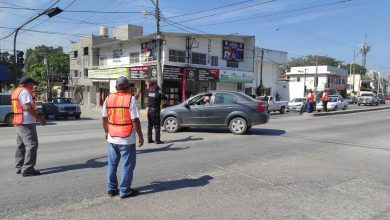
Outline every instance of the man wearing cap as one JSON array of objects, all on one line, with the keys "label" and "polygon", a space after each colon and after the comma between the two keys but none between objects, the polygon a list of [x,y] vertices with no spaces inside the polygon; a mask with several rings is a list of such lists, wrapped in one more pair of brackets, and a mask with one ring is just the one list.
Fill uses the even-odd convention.
[{"label": "man wearing cap", "polygon": [[[103,105],[102,114],[103,116],[102,121],[106,139],[108,143],[108,162],[107,185],[108,195],[111,197],[118,195],[122,198],[132,197],[137,195],[138,191],[131,188],[133,173],[136,163],[136,148],[135,150],[136,138],[135,133],[138,134],[140,148],[142,146],[144,141],[139,118],[139,111],[136,99],[130,92],[130,83],[126,77],[120,76],[116,82],[116,88],[117,92],[109,95]],[[117,179],[117,168],[120,161],[122,159],[121,166],[122,164],[121,171],[122,173],[119,185]]]},{"label": "man wearing cap", "polygon": [[16,173],[19,174],[21,173],[23,177],[40,175],[39,171],[35,170],[36,160],[37,160],[38,138],[36,128],[36,122],[40,122],[41,126],[46,124],[45,119],[41,118],[37,110],[36,103],[35,103],[33,90],[35,85],[39,83],[30,77],[23,77],[20,81],[18,87],[13,92],[11,97],[13,114],[13,123],[16,129],[17,137],[17,147],[15,156],[16,166]]},{"label": "man wearing cap", "polygon": [[[150,87],[148,91],[148,110],[147,114],[148,120],[148,128],[147,132],[148,138],[148,143],[164,144],[162,143],[164,143],[161,139],[160,115],[160,111],[161,111],[160,107],[162,99],[163,100],[167,100],[167,99],[166,95],[162,94],[158,85],[156,84],[151,86]],[[155,141],[153,141],[153,137],[152,133],[154,127],[155,133]]]}]

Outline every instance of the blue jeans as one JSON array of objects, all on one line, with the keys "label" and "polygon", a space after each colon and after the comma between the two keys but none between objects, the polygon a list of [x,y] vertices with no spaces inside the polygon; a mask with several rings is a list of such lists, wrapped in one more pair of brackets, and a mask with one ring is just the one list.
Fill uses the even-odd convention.
[{"label": "blue jeans", "polygon": [[121,168],[121,180],[119,186],[120,196],[125,195],[130,192],[130,187],[132,182],[133,176],[133,171],[135,167],[136,163],[136,151],[135,144],[129,145],[120,145],[116,144],[108,143],[108,165],[107,182],[107,186],[108,190],[114,190],[118,189],[117,172],[117,168],[119,164],[120,160],[122,160],[121,163],[122,167]]}]

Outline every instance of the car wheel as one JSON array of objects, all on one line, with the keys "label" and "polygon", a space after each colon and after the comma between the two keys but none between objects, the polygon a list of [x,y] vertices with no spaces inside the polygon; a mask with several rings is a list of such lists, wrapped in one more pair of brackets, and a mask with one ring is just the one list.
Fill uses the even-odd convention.
[{"label": "car wheel", "polygon": [[281,114],[285,114],[286,112],[286,110],[284,106],[282,108],[281,106],[280,113]]},{"label": "car wheel", "polygon": [[338,111],[336,110],[338,109],[336,105],[334,108],[334,111]]},{"label": "car wheel", "polygon": [[245,119],[241,117],[236,117],[232,119],[231,119],[229,124],[229,128],[232,133],[237,135],[241,135],[247,132],[248,127],[247,123]]},{"label": "car wheel", "polygon": [[9,126],[13,126],[13,114],[8,114],[5,119],[5,123]]},{"label": "car wheel", "polygon": [[346,110],[347,108],[347,106],[345,106],[344,105],[343,110]]},{"label": "car wheel", "polygon": [[81,116],[80,115],[76,115],[75,118],[75,119],[79,120],[77,119],[80,119]]},{"label": "car wheel", "polygon": [[166,131],[170,133],[174,133],[178,131],[179,129],[180,128],[178,119],[174,117],[169,117],[164,120],[164,127]]}]

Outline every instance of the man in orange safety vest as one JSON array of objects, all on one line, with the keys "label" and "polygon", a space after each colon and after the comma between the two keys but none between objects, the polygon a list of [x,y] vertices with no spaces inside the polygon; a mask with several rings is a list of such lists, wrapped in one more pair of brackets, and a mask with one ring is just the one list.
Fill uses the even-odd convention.
[{"label": "man in orange safety vest", "polygon": [[327,105],[329,97],[329,94],[327,89],[326,88],[323,92],[321,99],[323,107],[323,111],[325,111],[326,113],[327,109]]}]

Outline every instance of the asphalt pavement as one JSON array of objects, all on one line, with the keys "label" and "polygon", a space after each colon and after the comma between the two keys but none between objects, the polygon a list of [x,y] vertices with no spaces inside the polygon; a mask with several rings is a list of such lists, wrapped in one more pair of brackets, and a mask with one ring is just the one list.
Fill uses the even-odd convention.
[{"label": "asphalt pavement", "polygon": [[[269,124],[254,127],[247,135],[239,136],[230,134],[228,129],[193,129],[173,134],[163,133],[162,137],[167,143],[160,145],[146,145],[138,149],[137,162],[133,185],[142,192],[138,197],[123,200],[106,197],[105,178],[107,165],[106,148],[100,121],[95,119],[53,121],[47,126],[38,128],[40,144],[37,168],[43,172],[41,176],[24,178],[14,173],[15,128],[0,127],[0,219],[198,219],[390,219],[390,177],[389,173],[390,139],[387,135],[389,127],[390,109],[373,112],[315,118],[309,117],[296,117],[297,113],[290,113],[283,115],[272,115]],[[141,122],[145,130],[145,122]]]}]

